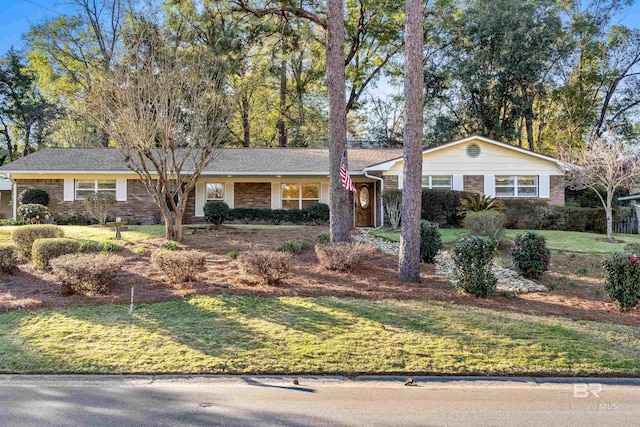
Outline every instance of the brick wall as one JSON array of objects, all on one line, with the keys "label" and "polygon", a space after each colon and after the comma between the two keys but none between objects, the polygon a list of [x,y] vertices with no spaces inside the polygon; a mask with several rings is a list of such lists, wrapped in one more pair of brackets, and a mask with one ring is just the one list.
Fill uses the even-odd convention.
[{"label": "brick wall", "polygon": [[271,208],[271,183],[234,183],[234,207],[255,208]]},{"label": "brick wall", "polygon": [[565,206],[565,177],[561,175],[552,175],[550,178],[550,196],[549,203],[553,205],[561,206]]},{"label": "brick wall", "polygon": [[[159,213],[159,209],[148,193],[142,182],[136,179],[128,179],[127,184],[127,201],[118,201],[112,209],[112,216],[117,217],[132,217],[144,223],[151,224],[155,222],[155,218]],[[80,201],[64,201],[64,179],[30,179],[28,180],[17,180],[17,188],[18,194],[25,189],[31,187],[42,189],[49,193],[50,199],[48,207],[49,211],[54,217],[67,218],[75,214],[89,215]],[[184,219],[184,223],[201,222],[201,218],[195,218],[195,201],[194,192],[189,193]]]},{"label": "brick wall", "polygon": [[398,176],[396,175],[385,175],[381,178],[383,178],[384,186],[384,190],[393,190],[398,189]]},{"label": "brick wall", "polygon": [[467,192],[480,194],[484,194],[484,175],[465,175],[463,182],[463,191]]}]

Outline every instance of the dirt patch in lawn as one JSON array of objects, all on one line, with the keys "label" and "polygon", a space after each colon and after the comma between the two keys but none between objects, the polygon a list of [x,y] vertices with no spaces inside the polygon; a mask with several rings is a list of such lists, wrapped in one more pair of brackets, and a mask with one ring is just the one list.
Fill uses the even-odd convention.
[{"label": "dirt patch in lawn", "polygon": [[326,271],[319,266],[313,248],[294,255],[293,272],[277,286],[255,285],[239,276],[237,262],[228,256],[230,250],[241,252],[264,249],[273,249],[286,240],[303,239],[313,243],[319,233],[327,231],[326,227],[275,228],[263,229],[221,227],[217,229],[194,229],[187,232],[184,243],[185,247],[208,252],[207,271],[199,275],[198,280],[182,288],[176,288],[165,283],[163,276],[150,266],[150,254],[162,244],[162,239],[150,240],[134,245],[148,249],[144,255],[133,254],[131,245],[121,254],[126,260],[115,286],[108,296],[89,296],[67,293],[49,273],[34,270],[30,263],[23,263],[17,274],[0,278],[0,311],[24,308],[82,306],[130,302],[131,287],[135,288],[134,303],[154,302],[195,294],[234,294],[272,297],[279,296],[342,296],[374,300],[391,299],[405,300],[409,299],[437,301],[538,315],[558,316],[578,320],[589,320],[629,325],[640,325],[640,314],[637,309],[629,313],[621,313],[602,289],[600,264],[603,257],[562,253],[552,254],[552,269],[541,281],[550,291],[523,295],[497,294],[485,299],[480,299],[458,294],[453,286],[436,274],[432,265],[421,265],[422,284],[401,283],[397,279],[397,258],[380,254],[349,273]]}]

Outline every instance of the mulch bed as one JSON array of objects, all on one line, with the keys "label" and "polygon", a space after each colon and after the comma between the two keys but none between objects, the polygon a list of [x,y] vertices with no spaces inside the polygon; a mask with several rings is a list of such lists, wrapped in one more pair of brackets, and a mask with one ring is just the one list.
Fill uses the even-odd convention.
[{"label": "mulch bed", "polygon": [[126,259],[123,270],[110,294],[103,296],[89,296],[68,293],[55,280],[51,274],[34,270],[30,263],[23,263],[17,274],[0,278],[0,311],[31,308],[86,306],[117,303],[130,303],[131,286],[135,288],[135,303],[155,302],[196,294],[234,294],[270,297],[283,296],[327,296],[350,297],[374,300],[390,299],[436,301],[544,316],[558,316],[579,320],[588,320],[640,326],[640,312],[621,313],[608,299],[605,293],[597,290],[602,285],[595,270],[591,277],[567,276],[567,271],[574,271],[581,263],[594,264],[589,257],[570,258],[560,254],[552,260],[552,271],[542,279],[542,284],[556,283],[556,289],[545,292],[525,294],[516,296],[497,294],[485,299],[461,295],[441,277],[436,275],[432,265],[421,265],[422,282],[418,284],[402,283],[397,280],[397,258],[380,254],[349,273],[327,271],[319,266],[313,248],[294,256],[294,267],[291,275],[276,286],[256,285],[240,277],[236,261],[227,255],[230,250],[244,251],[275,248],[284,241],[298,238],[313,242],[316,236],[327,228],[321,227],[307,227],[295,229],[237,229],[229,227],[214,229],[193,230],[185,236],[184,246],[209,253],[207,272],[200,274],[198,281],[178,289],[166,284],[162,275],[150,266],[150,253],[162,243],[161,238],[138,244],[149,249],[145,255],[135,255],[128,249],[122,254]]}]

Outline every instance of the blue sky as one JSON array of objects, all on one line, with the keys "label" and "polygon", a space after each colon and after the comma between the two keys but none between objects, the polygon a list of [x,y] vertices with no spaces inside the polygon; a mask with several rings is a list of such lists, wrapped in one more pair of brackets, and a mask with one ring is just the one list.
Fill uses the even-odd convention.
[{"label": "blue sky", "polygon": [[[12,45],[18,49],[22,48],[23,44],[21,37],[29,28],[31,24],[38,23],[48,18],[53,18],[57,16],[56,12],[61,13],[69,12],[69,8],[64,0],[0,0],[0,55],[4,54]],[[640,2],[635,2],[624,18],[623,23],[631,27],[640,27]]]}]

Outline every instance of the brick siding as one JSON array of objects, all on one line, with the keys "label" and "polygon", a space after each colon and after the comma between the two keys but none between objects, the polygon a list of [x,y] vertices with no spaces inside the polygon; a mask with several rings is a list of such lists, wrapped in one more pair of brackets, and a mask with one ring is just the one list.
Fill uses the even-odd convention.
[{"label": "brick siding", "polygon": [[398,189],[398,176],[396,175],[385,175],[381,178],[383,178],[384,186],[384,190],[394,190]]},{"label": "brick siding", "polygon": [[465,175],[463,181],[463,191],[471,193],[482,194],[484,193],[484,175]]},{"label": "brick siding", "polygon": [[253,208],[271,208],[271,183],[234,183],[234,207]]}]

